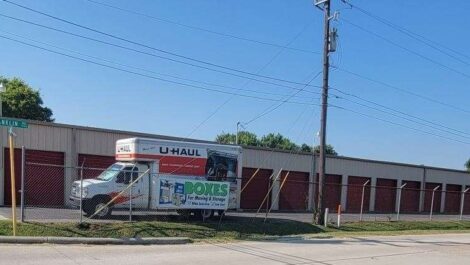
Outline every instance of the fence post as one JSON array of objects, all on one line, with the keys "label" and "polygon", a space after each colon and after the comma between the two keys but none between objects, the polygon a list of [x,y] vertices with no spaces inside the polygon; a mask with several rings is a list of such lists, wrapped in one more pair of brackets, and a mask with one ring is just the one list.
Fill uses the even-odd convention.
[{"label": "fence post", "polygon": [[328,222],[328,220],[329,208],[325,208],[324,221],[324,226],[326,229]]},{"label": "fence post", "polygon": [[26,167],[25,158],[25,148],[26,147],[22,146],[21,161],[21,180],[20,207],[20,221],[23,222],[24,222],[24,209],[25,211],[24,199],[25,187],[24,189],[25,173],[25,165]]},{"label": "fence post", "polygon": [[364,203],[365,189],[366,185],[371,181],[369,180],[368,180],[363,184],[362,189],[361,205],[360,212],[360,222],[362,222],[363,218],[363,209]]},{"label": "fence post", "polygon": [[[129,222],[132,222],[132,184],[131,182],[131,186],[129,190]],[[131,171],[131,176],[133,176],[132,174],[134,173],[132,172]]]},{"label": "fence post", "polygon": [[460,209],[460,215],[459,220],[462,221],[463,217],[464,206],[465,198],[465,193],[470,190],[470,188],[465,189],[462,193],[462,195]]},{"label": "fence post", "polygon": [[338,205],[337,218],[337,227],[340,228],[341,224],[341,205]]},{"label": "fence post", "polygon": [[399,221],[400,213],[401,203],[402,189],[408,184],[406,183],[399,187],[398,205],[397,212],[396,222],[397,221]]},{"label": "fence post", "polygon": [[433,209],[434,201],[435,191],[441,186],[439,185],[435,187],[432,192],[431,206],[430,211],[430,220],[432,220]]},{"label": "fence post", "polygon": [[84,160],[80,168],[80,221],[79,221],[81,225],[83,222],[83,172]]}]

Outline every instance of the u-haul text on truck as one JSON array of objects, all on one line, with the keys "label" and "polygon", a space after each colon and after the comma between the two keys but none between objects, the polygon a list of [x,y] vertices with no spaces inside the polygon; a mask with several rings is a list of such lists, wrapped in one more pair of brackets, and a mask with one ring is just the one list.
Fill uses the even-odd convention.
[{"label": "u-haul text on truck", "polygon": [[[153,209],[174,209],[183,214],[193,214],[208,218],[212,216],[214,212],[237,208],[241,176],[241,148],[237,146],[140,138],[130,138],[117,141],[115,155],[117,162],[104,171],[95,178],[83,180],[83,186],[80,181],[73,182],[70,200],[74,206],[79,206],[82,200],[82,209],[88,216],[97,212],[97,217],[104,217],[109,216],[114,208]],[[126,188],[130,191],[122,193]]]}]

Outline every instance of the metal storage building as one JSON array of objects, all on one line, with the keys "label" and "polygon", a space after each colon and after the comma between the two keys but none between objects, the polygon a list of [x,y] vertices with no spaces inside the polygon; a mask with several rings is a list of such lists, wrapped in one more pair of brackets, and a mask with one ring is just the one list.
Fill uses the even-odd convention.
[{"label": "metal storage building", "polygon": [[[378,212],[393,212],[397,207],[397,187],[407,183],[402,192],[402,212],[426,211],[430,204],[430,191],[416,191],[422,189],[432,189],[439,186],[435,199],[434,209],[438,212],[456,213],[461,199],[461,192],[470,185],[470,175],[467,171],[449,169],[338,156],[327,157],[326,206],[334,210],[339,203],[347,212],[357,212],[360,206],[362,185],[369,180],[365,188],[365,209]],[[61,205],[66,203],[73,179],[71,167],[83,165],[90,167],[102,168],[114,162],[114,148],[116,140],[131,137],[144,137],[177,140],[182,138],[142,133],[43,122],[29,121],[30,125],[28,129],[16,130],[16,147],[25,146],[27,162],[46,163],[65,167],[50,167],[49,172],[42,171],[34,176],[27,188],[27,203]],[[273,210],[294,211],[312,210],[317,192],[317,158],[310,154],[251,147],[244,147],[243,156],[242,187],[256,170],[260,169],[253,180],[244,191],[239,202],[240,209],[257,209],[270,188],[272,190],[263,206],[272,206]],[[9,179],[8,134],[6,128],[0,128],[1,145],[0,160],[0,205],[9,205]],[[18,173],[21,169],[19,148],[15,154]],[[96,172],[86,171],[83,177],[92,177]],[[45,192],[55,194],[44,201]],[[470,211],[470,203],[466,203],[465,211]],[[36,189],[40,184],[49,190]],[[19,173],[17,184],[19,189]]]}]

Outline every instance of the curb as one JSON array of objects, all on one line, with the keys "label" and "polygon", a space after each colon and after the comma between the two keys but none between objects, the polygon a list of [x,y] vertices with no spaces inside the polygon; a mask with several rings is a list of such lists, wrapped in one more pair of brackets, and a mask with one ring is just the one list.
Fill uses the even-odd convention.
[{"label": "curb", "polygon": [[191,243],[191,239],[184,237],[172,237],[150,238],[98,238],[76,237],[39,237],[17,236],[16,237],[10,236],[0,236],[0,244],[69,244],[79,244],[102,245],[167,245],[184,244]]}]

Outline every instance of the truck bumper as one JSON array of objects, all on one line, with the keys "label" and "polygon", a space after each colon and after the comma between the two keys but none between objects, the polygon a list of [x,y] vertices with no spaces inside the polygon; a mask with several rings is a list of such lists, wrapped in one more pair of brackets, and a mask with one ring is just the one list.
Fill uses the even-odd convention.
[{"label": "truck bumper", "polygon": [[[74,208],[80,208],[80,199],[79,197],[71,196],[69,198],[70,205]],[[91,199],[83,198],[82,201],[82,206],[83,208],[87,206],[89,204],[90,200]]]}]

